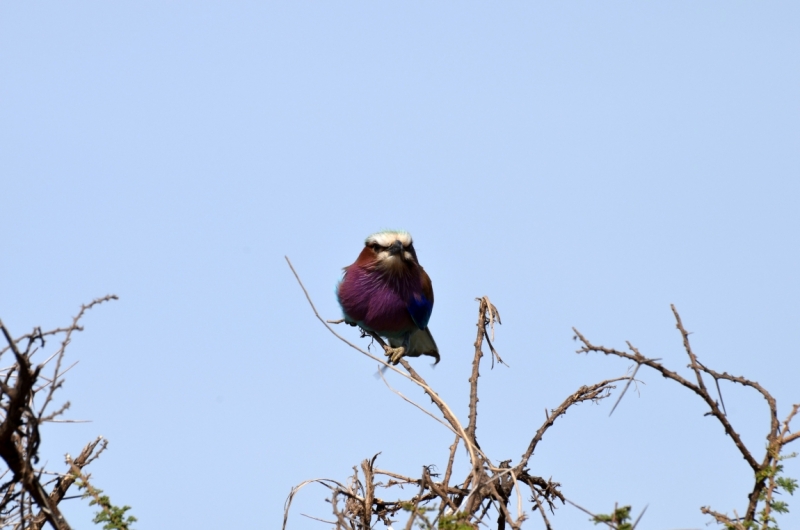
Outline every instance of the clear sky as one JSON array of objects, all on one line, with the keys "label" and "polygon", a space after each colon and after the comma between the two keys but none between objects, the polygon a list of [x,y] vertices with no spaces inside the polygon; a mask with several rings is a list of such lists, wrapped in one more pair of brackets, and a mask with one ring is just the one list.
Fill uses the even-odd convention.
[{"label": "clear sky", "polygon": [[[408,229],[436,291],[431,327],[443,357],[434,370],[426,358],[412,363],[465,419],[477,296],[488,295],[504,317],[495,343],[510,368],[483,369],[478,435],[482,448],[495,459],[519,459],[545,414],[579,386],[626,373],[622,360],[574,355],[573,325],[597,343],[624,348],[625,339],[685,375],[687,362],[668,305],[677,304],[701,360],[713,368],[752,377],[774,393],[782,417],[800,397],[797,331],[800,320],[800,5],[796,2],[303,2],[192,2],[3,2],[0,14],[0,317],[15,333],[67,324],[83,302],[114,292],[121,300],[92,311],[68,353],[75,366],[60,397],[73,403],[68,416],[93,423],[49,427],[43,452],[55,468],[99,433],[110,439],[110,450],[91,467],[96,484],[140,519],[139,528],[277,528],[290,487],[310,477],[346,478],[354,465],[380,451],[379,466],[416,475],[424,464],[444,465],[452,434],[394,395],[375,377],[376,365],[336,340],[315,319],[283,259],[289,255],[325,318],[340,317],[333,288],[370,233],[387,226]],[[566,497],[594,511],[609,511],[615,502],[648,508],[641,529],[706,528],[700,505],[743,512],[751,483],[750,469],[697,398],[651,372],[641,371],[642,384],[608,417],[611,403],[581,406],[557,422],[531,460],[531,472],[560,481]],[[728,412],[748,443],[761,454],[767,426],[766,406],[755,393],[723,385]],[[310,487],[297,500],[289,528],[325,528],[299,514],[328,516],[327,490]],[[586,515],[567,505],[551,518],[557,528],[591,528]],[[87,529],[92,510],[71,500],[71,524]],[[794,498],[784,527],[800,527],[800,498]],[[392,382],[423,404],[422,394],[394,378]],[[788,475],[800,479],[800,461],[787,463]]]}]

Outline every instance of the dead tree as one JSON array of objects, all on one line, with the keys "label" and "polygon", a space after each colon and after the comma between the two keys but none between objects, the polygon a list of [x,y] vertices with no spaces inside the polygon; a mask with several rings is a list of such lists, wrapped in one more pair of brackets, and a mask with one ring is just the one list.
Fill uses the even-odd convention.
[{"label": "dead tree", "polygon": [[[82,471],[106,449],[107,441],[100,437],[87,444],[74,459],[68,453],[65,458],[65,469],[61,471],[49,470],[39,465],[40,429],[45,422],[69,422],[62,417],[70,406],[69,402],[56,403],[56,393],[64,384],[64,376],[74,365],[64,366],[65,352],[75,332],[84,330],[79,324],[86,311],[102,303],[118,298],[114,295],[108,295],[83,306],[68,326],[45,331],[38,327],[16,339],[0,320],[0,331],[7,345],[0,348],[0,358],[6,357],[11,364],[0,370],[0,457],[6,467],[0,471],[0,528],[29,529],[38,530],[46,524],[57,530],[68,530],[70,526],[62,514],[59,506],[72,485],[95,491],[88,483],[88,476]],[[60,345],[55,352],[39,361],[35,360],[47,341],[60,338]]]},{"label": "dead tree", "polygon": [[[535,475],[529,468],[529,462],[543,436],[568,409],[583,402],[597,402],[608,397],[617,382],[626,382],[614,408],[635,378],[640,366],[647,366],[691,390],[704,400],[754,471],[754,485],[744,517],[730,517],[704,506],[701,511],[732,530],[776,528],[774,514],[785,510],[785,504],[775,501],[774,494],[781,489],[791,493],[797,482],[780,475],[784,446],[800,437],[800,433],[791,433],[789,427],[800,406],[795,404],[783,423],[778,420],[775,400],[759,384],[744,378],[714,371],[701,364],[691,349],[687,333],[674,306],[673,312],[697,382],[692,382],[666,368],[656,359],[648,359],[629,343],[629,352],[592,345],[582,334],[574,330],[582,345],[578,353],[598,352],[634,361],[636,367],[632,374],[580,387],[553,410],[545,411],[545,420],[535,433],[517,462],[493,460],[481,450],[476,440],[479,368],[487,346],[492,363],[504,363],[493,345],[495,324],[501,323],[499,313],[487,297],[478,298],[479,310],[469,393],[469,411],[466,425],[454,414],[449,406],[403,358],[396,367],[360,348],[336,333],[327,321],[320,316],[295,270],[288,262],[316,316],[331,333],[354,349],[382,365],[381,372],[391,370],[416,384],[440,412],[437,416],[394,389],[383,379],[392,391],[450,430],[454,436],[444,474],[436,475],[423,465],[420,477],[407,476],[375,467],[377,455],[363,461],[346,483],[325,478],[305,481],[292,488],[285,504],[283,528],[287,526],[290,508],[295,495],[306,485],[316,483],[329,488],[333,519],[324,521],[338,530],[370,530],[377,521],[389,526],[406,516],[403,528],[409,530],[415,525],[425,529],[443,528],[463,530],[489,524],[487,517],[494,516],[497,530],[520,529],[527,518],[522,499],[524,495],[547,529],[552,528],[548,515],[560,504],[569,503],[589,514],[593,521],[617,529],[634,529],[644,512],[631,522],[630,506],[616,507],[611,514],[595,514],[566,498],[558,482]],[[704,374],[711,377],[719,390],[719,381],[729,381],[753,388],[765,398],[769,406],[771,425],[766,453],[760,462],[746,448],[726,416],[722,405],[712,397],[703,379]],[[468,472],[462,480],[453,480],[454,463],[459,445],[464,445],[469,461]],[[413,486],[415,493],[410,497],[396,486]]]}]

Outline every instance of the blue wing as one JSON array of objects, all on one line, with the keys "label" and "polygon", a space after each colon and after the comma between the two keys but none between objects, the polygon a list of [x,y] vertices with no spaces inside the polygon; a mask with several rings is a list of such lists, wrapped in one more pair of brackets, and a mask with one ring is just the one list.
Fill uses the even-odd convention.
[{"label": "blue wing", "polygon": [[415,324],[421,329],[425,329],[427,326],[432,312],[433,302],[427,298],[422,294],[414,294],[407,304],[407,308]]}]

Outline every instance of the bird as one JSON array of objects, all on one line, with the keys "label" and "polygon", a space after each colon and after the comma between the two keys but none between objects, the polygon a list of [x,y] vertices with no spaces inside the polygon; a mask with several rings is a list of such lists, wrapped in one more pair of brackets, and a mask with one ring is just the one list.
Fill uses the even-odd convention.
[{"label": "bird", "polygon": [[377,335],[388,339],[390,346],[383,346],[391,364],[397,364],[402,357],[432,356],[435,360],[434,365],[441,361],[438,349],[428,326],[434,302],[433,288],[430,278],[418,261],[411,234],[402,230],[384,230],[375,233],[366,238],[364,247],[354,263],[344,268],[344,274],[336,289],[337,299],[341,307],[345,323],[359,327],[373,337]]}]

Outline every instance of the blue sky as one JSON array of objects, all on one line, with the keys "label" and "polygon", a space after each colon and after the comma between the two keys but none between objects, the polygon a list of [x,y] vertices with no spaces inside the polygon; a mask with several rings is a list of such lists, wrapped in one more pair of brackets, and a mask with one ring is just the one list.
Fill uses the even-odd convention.
[{"label": "blue sky", "polygon": [[[478,435],[481,446],[493,459],[519,459],[545,414],[581,385],[624,374],[629,365],[619,360],[574,355],[573,325],[597,343],[624,348],[625,339],[684,374],[687,361],[668,306],[676,303],[703,363],[757,380],[775,394],[782,417],[800,397],[795,333],[800,317],[800,212],[800,6],[790,2],[347,2],[229,2],[4,3],[0,8],[0,234],[0,317],[14,333],[66,324],[83,302],[114,292],[121,300],[91,311],[68,356],[78,362],[60,396],[71,402],[70,417],[93,422],[49,427],[42,452],[55,466],[100,433],[110,439],[110,449],[92,468],[95,481],[115,502],[131,505],[141,528],[277,528],[290,487],[310,477],[346,478],[354,465],[380,451],[380,467],[416,475],[424,464],[445,465],[451,435],[374,379],[375,365],[337,341],[316,321],[283,259],[289,255],[324,317],[339,317],[333,287],[370,233],[389,226],[408,229],[436,291],[436,304],[430,324],[443,355],[440,366],[413,365],[465,419],[477,296],[489,295],[504,317],[495,342],[509,368],[483,369]],[[698,399],[653,373],[640,371],[643,384],[608,417],[611,403],[574,409],[550,430],[531,461],[531,472],[560,481],[566,497],[594,511],[609,511],[615,502],[648,508],[642,529],[705,528],[700,506],[743,511],[751,483],[749,469]],[[747,443],[761,454],[767,426],[766,407],[756,394],[729,385],[723,387],[728,412]],[[325,490],[308,488],[297,499],[289,528],[321,528],[299,513],[326,517]],[[557,528],[593,527],[584,514],[566,505],[551,518]],[[88,527],[92,511],[74,500],[67,509],[75,526]],[[795,500],[784,527],[800,526],[800,501]],[[417,390],[393,380],[408,395],[425,402]],[[800,479],[800,462],[790,461],[787,474]]]}]

